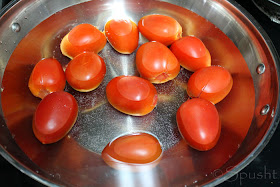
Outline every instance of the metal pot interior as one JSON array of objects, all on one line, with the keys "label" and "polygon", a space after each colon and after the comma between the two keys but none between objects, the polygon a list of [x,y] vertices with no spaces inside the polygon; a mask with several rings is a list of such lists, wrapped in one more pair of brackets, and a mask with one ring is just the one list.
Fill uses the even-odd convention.
[{"label": "metal pot interior", "polygon": [[[277,63],[278,57],[269,39],[252,17],[234,2],[209,0],[167,1],[145,0],[116,1],[112,0],[88,1],[69,1],[65,0],[57,1],[31,1],[18,1],[7,12],[2,15],[0,25],[0,63],[2,83],[1,92],[1,101],[0,152],[9,161],[26,174],[43,183],[49,185],[84,186],[119,186],[137,184],[141,186],[171,186],[217,184],[225,180],[239,171],[255,158],[269,140],[277,126],[279,120],[278,111],[279,68]],[[229,95],[221,102],[216,105],[222,122],[222,132],[218,143],[212,150],[205,152],[197,151],[189,147],[181,137],[177,128],[175,115],[178,108],[188,97],[185,89],[187,81],[191,73],[182,69],[178,77],[174,80],[161,85],[156,85],[159,95],[159,101],[155,111],[143,117],[134,117],[123,114],[115,110],[106,100],[105,88],[108,82],[114,77],[121,75],[139,75],[134,64],[135,52],[129,56],[116,53],[108,42],[99,55],[105,60],[107,71],[105,79],[98,89],[88,93],[79,93],[67,85],[65,90],[74,95],[79,105],[79,117],[69,135],[59,142],[51,145],[42,145],[34,136],[32,130],[32,120],[33,114],[40,100],[32,95],[28,88],[28,79],[35,64],[42,58],[55,57],[65,67],[70,60],[62,55],[59,47],[61,39],[75,26],[81,23],[90,23],[102,30],[107,20],[118,17],[128,17],[136,23],[142,16],[150,14],[162,14],[172,16],[183,26],[183,36],[194,35],[202,39],[211,54],[213,65],[220,65],[226,68],[231,72],[233,79],[233,87]],[[104,147],[114,138],[132,132],[147,132],[156,136],[162,144],[164,152],[162,160],[157,167],[142,173],[135,173],[123,172],[112,169],[103,162],[100,154]],[[148,40],[141,36],[139,46]]]}]

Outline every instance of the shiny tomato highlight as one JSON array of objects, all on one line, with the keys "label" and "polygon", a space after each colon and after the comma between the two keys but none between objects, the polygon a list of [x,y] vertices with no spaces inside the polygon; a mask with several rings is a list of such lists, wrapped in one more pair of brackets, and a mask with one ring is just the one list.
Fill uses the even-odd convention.
[{"label": "shiny tomato highlight", "polygon": [[180,65],[178,61],[172,52],[164,45],[158,42],[150,42],[143,44],[138,50],[136,54],[136,63],[137,69],[140,74],[142,78],[144,78],[148,80],[152,83],[164,83],[175,78],[179,73],[180,71]]},{"label": "shiny tomato highlight", "polygon": [[135,134],[130,134],[122,136],[114,140],[107,145],[102,152],[102,157],[105,162],[110,166],[116,169],[120,170],[137,171],[141,171],[153,168],[158,164],[160,160],[162,155],[162,151],[161,146],[158,140],[153,136],[149,134],[145,133],[133,133]]},{"label": "shiny tomato highlight", "polygon": [[231,74],[224,68],[220,66],[212,66],[208,67],[202,68],[192,74],[188,81],[187,86],[187,92],[190,97],[194,97],[195,98],[197,97],[205,99],[215,104],[219,102],[227,96],[231,89],[233,84],[233,80]]},{"label": "shiny tomato highlight", "polygon": [[186,36],[176,41],[171,45],[170,49],[176,57],[180,63],[182,67],[183,67],[188,70],[193,72],[201,68],[211,66],[211,58],[210,54],[208,50],[200,39],[196,37],[192,36]]},{"label": "shiny tomato highlight", "polygon": [[143,36],[147,38],[150,41],[157,41],[167,46],[171,45],[172,43],[182,37],[182,28],[180,24],[173,18],[168,16],[162,15],[148,15],[143,17],[139,20],[138,25],[139,30]]},{"label": "shiny tomato highlight", "polygon": [[56,59],[50,58],[46,58],[48,59],[43,59],[38,62],[33,69],[29,79],[28,86],[33,95],[35,96],[43,99],[48,94],[56,91],[60,91],[64,90],[66,82],[65,75],[61,65]]},{"label": "shiny tomato highlight", "polygon": [[71,60],[66,69],[65,73],[67,82],[68,82],[71,87],[78,91],[83,92],[88,92],[93,90],[97,88],[100,84],[104,78],[106,73],[106,66],[103,59],[101,57],[94,53],[90,52],[86,52],[78,55]]},{"label": "shiny tomato highlight", "polygon": [[111,80],[108,84],[106,88],[106,92],[107,98],[110,104],[115,108],[123,113],[135,116],[142,116],[147,114],[151,112],[155,107],[157,103],[157,91],[153,84],[146,80],[142,78],[134,76],[120,76]]},{"label": "shiny tomato highlight", "polygon": [[94,26],[90,24],[85,23],[79,25],[75,27],[63,38],[60,46],[62,54],[72,59],[73,58],[79,54],[83,52],[93,52],[97,53],[101,51],[104,47],[105,46],[107,41],[105,35]]},{"label": "shiny tomato highlight", "polygon": [[138,46],[139,37],[139,33],[137,25],[132,21],[128,19],[112,19],[105,24],[105,35],[107,39],[113,48],[120,53],[125,54],[130,54],[134,51],[135,51]]},{"label": "shiny tomato highlight", "polygon": [[210,102],[204,99],[195,98],[187,101],[181,105],[177,112],[176,117],[178,127],[181,134],[188,144],[195,149],[202,151],[207,151],[215,146],[220,136],[221,126],[218,112],[215,106]]},{"label": "shiny tomato highlight", "polygon": [[48,95],[40,102],[35,112],[33,119],[33,131],[36,137],[41,143],[46,144],[50,144],[58,141],[64,137],[71,129],[75,122],[78,114],[78,106],[77,102],[73,96],[69,93],[62,91],[58,91],[60,92],[55,92]]}]

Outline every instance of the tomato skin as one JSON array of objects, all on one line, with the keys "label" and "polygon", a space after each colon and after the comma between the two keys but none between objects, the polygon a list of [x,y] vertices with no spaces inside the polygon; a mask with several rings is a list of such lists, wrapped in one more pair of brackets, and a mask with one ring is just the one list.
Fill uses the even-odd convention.
[{"label": "tomato skin", "polygon": [[85,23],[79,25],[75,27],[62,39],[60,47],[61,49],[62,54],[72,59],[73,58],[79,54],[83,52],[93,52],[97,53],[101,51],[104,47],[105,46],[107,41],[105,35],[94,26],[90,24]]},{"label": "tomato skin", "polygon": [[200,39],[196,37],[192,36],[186,36],[176,41],[171,45],[170,49],[176,57],[182,66],[186,69],[193,72],[201,68],[211,66],[211,58],[210,54],[208,50]]},{"label": "tomato skin", "polygon": [[135,51],[138,46],[139,37],[139,33],[137,25],[132,21],[128,19],[129,20],[121,19],[113,19],[108,21],[105,25],[105,35],[107,39],[113,48],[120,53],[125,54],[130,54],[134,51]]},{"label": "tomato skin", "polygon": [[202,151],[206,151],[209,150],[215,146],[220,136],[221,126],[218,112],[215,106],[210,102],[205,99],[195,98],[187,101],[181,105],[177,112],[176,117],[178,127],[181,134],[188,144],[195,149]]},{"label": "tomato skin", "polygon": [[33,123],[32,127],[35,135],[40,142],[44,144],[48,144],[56,142],[63,138],[71,129],[75,122],[78,114],[78,105],[76,99],[72,95],[68,93],[63,91],[54,92],[46,96],[39,104],[35,112],[33,119]]},{"label": "tomato skin", "polygon": [[136,63],[137,69],[141,76],[142,77],[148,80],[152,83],[157,83],[155,84],[164,83],[173,79],[179,74],[180,70],[180,65],[178,61],[172,52],[164,45],[158,42],[148,42],[144,44],[137,50],[136,57]]},{"label": "tomato skin", "polygon": [[65,73],[67,82],[69,83],[71,87],[78,91],[83,92],[88,92],[93,90],[97,88],[103,80],[105,76],[106,72],[106,66],[103,59],[99,56],[96,54],[92,52],[86,52],[78,55],[71,60],[66,69]]},{"label": "tomato skin", "polygon": [[28,86],[33,95],[42,99],[48,94],[56,91],[60,91],[64,90],[66,82],[66,80],[64,72],[60,63],[55,59],[51,58],[46,58],[48,59],[43,59],[38,62],[33,69],[29,79]]},{"label": "tomato skin", "polygon": [[109,82],[106,88],[106,95],[109,102],[112,106],[123,113],[135,116],[142,116],[147,114],[151,112],[155,107],[157,103],[157,91],[153,84],[146,80],[142,78],[134,76],[120,76],[116,77]]},{"label": "tomato skin", "polygon": [[209,66],[211,67],[202,68],[192,74],[188,81],[187,86],[187,92],[190,97],[196,97],[203,98],[215,104],[219,102],[225,98],[227,96],[231,89],[233,84],[233,80],[231,74],[224,68],[220,66]]},{"label": "tomato skin", "polygon": [[145,133],[135,133],[131,134],[125,135],[114,140],[107,145],[102,152],[102,157],[105,162],[110,166],[116,169],[120,170],[124,170],[135,171],[135,172],[150,169],[154,167],[158,164],[160,160],[162,155],[162,151],[161,146],[158,140],[153,136],[149,134]]},{"label": "tomato skin", "polygon": [[173,18],[168,16],[162,15],[148,15],[143,17],[139,20],[138,25],[139,30],[143,36],[147,38],[150,41],[157,41],[167,46],[171,45],[172,43],[182,37],[182,28],[180,24]]}]

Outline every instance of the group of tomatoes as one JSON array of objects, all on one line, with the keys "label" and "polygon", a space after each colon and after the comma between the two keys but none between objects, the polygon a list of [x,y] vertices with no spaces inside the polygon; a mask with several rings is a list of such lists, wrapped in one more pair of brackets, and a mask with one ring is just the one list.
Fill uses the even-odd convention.
[{"label": "group of tomatoes", "polygon": [[[194,72],[189,79],[187,85],[187,92],[190,98],[178,108],[176,118],[178,127],[182,136],[192,148],[203,151],[213,148],[219,139],[221,128],[219,117],[215,104],[222,100],[230,91],[233,83],[231,75],[226,69],[220,66],[211,66],[211,56],[208,50],[200,39],[193,36],[182,37],[182,27],[174,18],[163,15],[148,15],[141,18],[137,24],[128,19],[112,19],[105,24],[104,33],[92,25],[87,23],[76,26],[62,39],[60,47],[62,54],[71,59],[64,71],[59,62],[52,58],[44,59],[38,62],[31,73],[28,86],[33,95],[42,99],[37,108],[33,120],[33,131],[38,140],[44,144],[48,144],[56,142],[63,138],[71,129],[75,122],[78,115],[78,103],[72,95],[64,91],[66,80],[73,89],[82,92],[88,92],[97,88],[105,77],[106,67],[104,60],[97,54],[105,47],[107,40],[115,50],[122,54],[131,54],[137,49],[139,40],[139,32],[150,41],[139,47],[136,53],[136,67],[141,77],[124,75],[113,78],[106,87],[106,95],[109,102],[114,108],[124,113],[135,116],[142,116],[151,112],[157,104],[157,90],[153,84],[161,84],[173,79],[179,74],[181,66],[189,71]],[[107,164],[118,169],[126,168],[127,164],[154,165],[159,161],[162,154],[162,150],[159,141],[152,135],[145,133],[136,133],[117,138],[106,146],[102,153],[102,157]]]}]

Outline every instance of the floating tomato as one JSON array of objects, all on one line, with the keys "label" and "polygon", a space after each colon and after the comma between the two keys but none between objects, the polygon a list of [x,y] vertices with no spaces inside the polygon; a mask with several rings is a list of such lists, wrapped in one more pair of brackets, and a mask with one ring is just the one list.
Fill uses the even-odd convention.
[{"label": "floating tomato", "polygon": [[83,52],[93,52],[97,53],[103,49],[106,44],[106,39],[105,35],[94,26],[90,24],[85,23],[79,25],[75,27],[63,38],[60,46],[62,54],[72,59],[73,58],[77,55]]},{"label": "floating tomato", "polygon": [[142,77],[148,80],[153,83],[163,83],[173,79],[179,74],[180,70],[180,65],[178,61],[172,52],[164,45],[158,42],[149,42],[144,44],[138,49],[138,50],[136,54],[136,63],[137,69],[141,76]]},{"label": "floating tomato", "polygon": [[190,97],[196,97],[203,98],[215,104],[219,102],[227,96],[231,89],[233,84],[233,80],[231,74],[224,68],[220,66],[209,66],[211,67],[206,67],[199,70],[192,74],[188,81],[187,88],[187,92]]},{"label": "floating tomato", "polygon": [[155,107],[157,103],[157,93],[156,89],[153,84],[146,80],[142,78],[134,76],[120,76],[111,80],[108,84],[106,88],[106,92],[107,98],[109,102],[113,107],[122,112],[128,114],[136,116],[142,116],[147,114],[151,112]]},{"label": "floating tomato", "polygon": [[210,102],[204,99],[195,98],[187,101],[181,105],[177,112],[176,118],[178,127],[181,134],[190,146],[198,150],[203,151],[209,150],[215,146],[220,136],[221,126],[218,112],[215,106]]},{"label": "floating tomato", "polygon": [[102,152],[102,157],[105,162],[110,166],[116,169],[121,170],[138,171],[150,169],[154,167],[158,164],[160,160],[162,155],[162,151],[161,146],[158,140],[153,136],[149,134],[145,133],[135,133],[133,134],[125,135],[118,138],[114,140],[107,145]]},{"label": "floating tomato", "polygon": [[125,54],[131,54],[138,46],[139,37],[139,33],[137,25],[132,21],[128,19],[112,19],[105,24],[105,34],[109,42],[114,49],[119,52]]},{"label": "floating tomato", "polygon": [[172,44],[170,48],[173,53],[177,58],[181,65],[182,66],[186,69],[193,72],[201,68],[211,66],[211,58],[210,54],[208,50],[200,39],[196,37],[192,36],[186,36],[176,41]]},{"label": "floating tomato", "polygon": [[60,91],[64,90],[66,82],[65,75],[61,65],[56,59],[51,58],[47,58],[40,61],[36,64],[30,76],[28,84],[30,90],[34,96],[39,97],[43,99],[48,94],[56,91]]},{"label": "floating tomato", "polygon": [[69,83],[69,85],[78,91],[84,92],[88,92],[93,90],[98,87],[104,78],[106,73],[106,66],[102,58],[96,54],[91,52],[86,52],[78,55],[71,60],[66,69],[65,73],[67,82]]},{"label": "floating tomato", "polygon": [[71,129],[75,122],[78,114],[78,105],[75,99],[72,95],[68,93],[63,91],[58,91],[60,92],[55,92],[48,95],[40,102],[35,112],[33,120],[33,131],[38,140],[44,144],[48,144],[56,142],[63,138]]},{"label": "floating tomato", "polygon": [[147,38],[150,41],[157,41],[167,46],[172,44],[175,41],[182,37],[182,28],[180,24],[173,18],[168,16],[162,15],[148,15],[143,17],[139,20],[138,25],[139,30],[143,36]]}]

